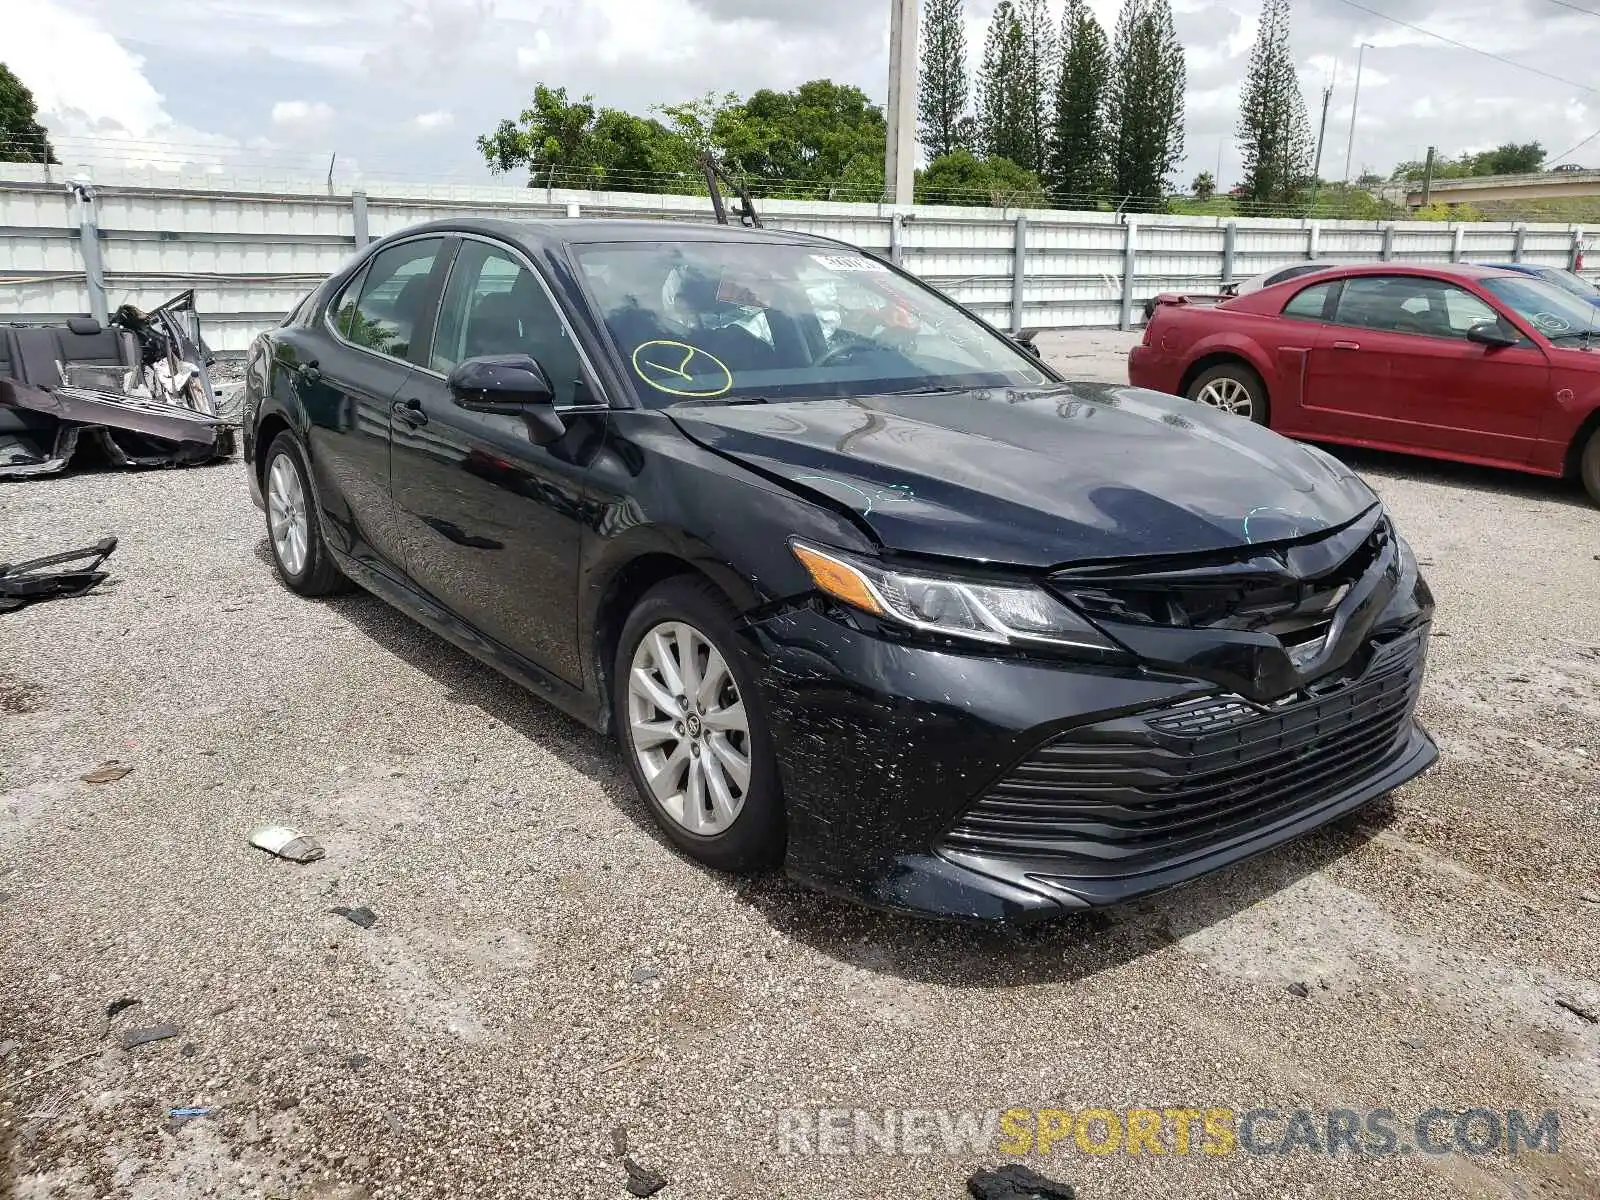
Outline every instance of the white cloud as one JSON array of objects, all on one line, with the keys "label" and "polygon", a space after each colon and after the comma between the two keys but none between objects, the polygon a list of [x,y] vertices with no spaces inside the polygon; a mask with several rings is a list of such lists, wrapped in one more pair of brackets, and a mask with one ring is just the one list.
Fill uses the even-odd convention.
[{"label": "white cloud", "polygon": [[450,129],[454,124],[454,115],[448,111],[442,110],[436,110],[422,113],[412,118],[408,125],[414,130],[424,133],[432,133]]},{"label": "white cloud", "polygon": [[273,105],[270,116],[272,124],[278,129],[292,133],[307,133],[319,131],[327,127],[334,119],[334,111],[328,104],[318,101],[292,100],[278,102]]},{"label": "white cloud", "polygon": [[[214,164],[238,149],[237,142],[174,120],[144,70],[144,59],[126,48],[96,20],[71,10],[57,0],[32,0],[26,16],[8,12],[5,19],[4,60],[32,92],[43,124],[49,131],[58,156],[68,167],[94,161],[140,162],[159,169],[175,169],[194,164]],[[70,60],[63,56],[63,47],[71,47]]]}]

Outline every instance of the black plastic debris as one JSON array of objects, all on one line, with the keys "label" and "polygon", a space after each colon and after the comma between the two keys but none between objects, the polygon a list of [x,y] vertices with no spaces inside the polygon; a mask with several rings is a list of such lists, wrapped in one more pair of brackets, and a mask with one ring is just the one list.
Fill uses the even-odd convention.
[{"label": "black plastic debris", "polygon": [[650,1197],[667,1186],[668,1181],[666,1177],[657,1172],[642,1166],[630,1157],[624,1157],[622,1164],[627,1175],[626,1187],[629,1193],[637,1197]]},{"label": "black plastic debris", "polygon": [[175,1025],[163,1024],[143,1029],[126,1030],[120,1036],[120,1043],[124,1049],[132,1049],[146,1044],[179,1036],[181,1031]]},{"label": "black plastic debris", "polygon": [[108,1022],[122,1012],[141,1003],[137,998],[122,997],[114,1000],[107,1005],[105,1015]]},{"label": "black plastic debris", "polygon": [[1288,986],[1287,990],[1291,996],[1301,999],[1308,999],[1310,995],[1310,990],[1307,984],[1300,981],[1296,981]]},{"label": "black plastic debris", "polygon": [[1021,1164],[1009,1164],[994,1171],[982,1170],[971,1175],[967,1182],[968,1193],[975,1200],[1076,1200],[1077,1194],[1073,1185],[1052,1180]]},{"label": "black plastic debris", "polygon": [[109,572],[100,569],[118,545],[116,537],[107,537],[90,546],[12,564],[0,564],[0,612],[11,611],[35,602],[83,594],[109,577]]},{"label": "black plastic debris", "polygon": [[330,910],[336,915],[343,917],[362,928],[367,929],[376,924],[378,917],[371,909],[364,906],[352,908],[341,906],[337,906]]}]

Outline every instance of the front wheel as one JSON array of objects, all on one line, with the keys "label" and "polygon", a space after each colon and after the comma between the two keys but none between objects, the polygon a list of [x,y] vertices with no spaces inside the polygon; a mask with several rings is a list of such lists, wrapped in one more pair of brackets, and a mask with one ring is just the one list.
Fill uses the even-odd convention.
[{"label": "front wheel", "polygon": [[758,681],[736,644],[733,608],[709,582],[682,575],[659,584],[638,603],[623,628],[612,673],[613,717],[630,774],[661,829],[679,848],[706,865],[734,872],[756,871],[777,862],[784,848],[784,820],[777,772]]},{"label": "front wheel", "polygon": [[1242,363],[1229,362],[1212,367],[1200,374],[1189,387],[1187,394],[1189,399],[1224,412],[1239,416],[1258,424],[1267,425],[1268,404],[1265,385],[1253,369]]},{"label": "front wheel", "polygon": [[1589,436],[1579,463],[1579,473],[1585,489],[1593,502],[1600,506],[1600,428],[1596,428]]}]

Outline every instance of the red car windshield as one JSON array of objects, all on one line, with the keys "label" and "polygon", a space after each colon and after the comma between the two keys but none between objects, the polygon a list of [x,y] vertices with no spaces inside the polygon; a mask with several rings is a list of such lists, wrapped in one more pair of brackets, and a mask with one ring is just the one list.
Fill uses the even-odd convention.
[{"label": "red car windshield", "polygon": [[1505,275],[1481,279],[1483,287],[1543,334],[1552,340],[1585,337],[1594,331],[1600,307],[1574,296],[1562,289],[1534,277]]}]

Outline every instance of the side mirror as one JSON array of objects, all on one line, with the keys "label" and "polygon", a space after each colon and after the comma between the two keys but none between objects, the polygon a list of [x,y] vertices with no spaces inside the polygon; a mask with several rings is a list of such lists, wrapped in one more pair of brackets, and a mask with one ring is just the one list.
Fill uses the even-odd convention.
[{"label": "side mirror", "polygon": [[1467,340],[1492,349],[1509,347],[1519,344],[1520,338],[1507,332],[1496,323],[1487,321],[1470,327],[1466,334]]},{"label": "side mirror", "polygon": [[527,354],[476,357],[455,365],[446,380],[455,404],[470,411],[524,417],[531,440],[537,444],[546,444],[558,440],[565,432],[564,421],[553,411],[554,389],[540,364]]},{"label": "side mirror", "polygon": [[1014,336],[1013,341],[1021,348],[1035,358],[1040,358],[1041,354],[1034,340],[1036,331],[1024,330]]}]

